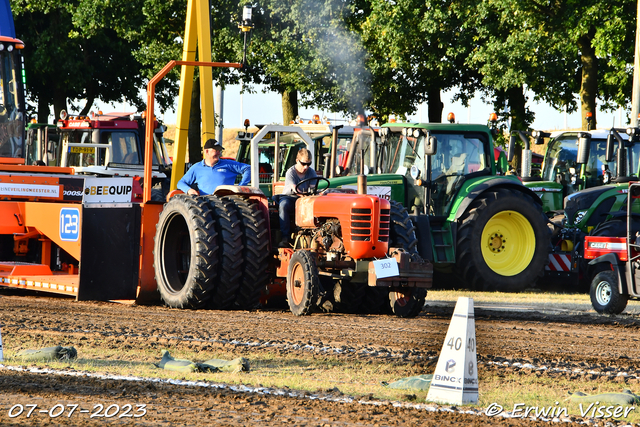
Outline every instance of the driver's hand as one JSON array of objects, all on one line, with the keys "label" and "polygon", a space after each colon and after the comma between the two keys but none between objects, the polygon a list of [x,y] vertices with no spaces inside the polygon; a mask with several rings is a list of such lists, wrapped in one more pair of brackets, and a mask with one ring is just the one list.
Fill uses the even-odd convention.
[{"label": "driver's hand", "polygon": [[198,191],[197,191],[194,189],[189,189],[187,193],[188,195],[197,196],[199,195]]}]

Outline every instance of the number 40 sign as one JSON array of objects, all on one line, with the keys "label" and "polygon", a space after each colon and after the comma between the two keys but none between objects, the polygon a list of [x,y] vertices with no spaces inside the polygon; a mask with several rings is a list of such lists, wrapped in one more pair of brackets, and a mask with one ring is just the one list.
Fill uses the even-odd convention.
[{"label": "number 40 sign", "polygon": [[80,221],[80,214],[78,208],[62,208],[60,211],[60,239],[64,241],[78,241],[79,237]]}]

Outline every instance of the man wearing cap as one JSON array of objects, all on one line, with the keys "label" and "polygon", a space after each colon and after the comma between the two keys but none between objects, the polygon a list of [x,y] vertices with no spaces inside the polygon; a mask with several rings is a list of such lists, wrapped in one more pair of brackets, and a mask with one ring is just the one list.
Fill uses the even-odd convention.
[{"label": "man wearing cap", "polygon": [[[241,182],[238,184],[242,186],[250,184],[250,166],[233,160],[220,158],[223,146],[214,139],[208,139],[204,145],[204,157],[202,161],[193,165],[180,180],[177,185],[178,189],[188,194],[196,196],[212,194],[219,185],[234,185],[237,175],[242,175]],[[192,186],[197,185],[197,190]]]}]

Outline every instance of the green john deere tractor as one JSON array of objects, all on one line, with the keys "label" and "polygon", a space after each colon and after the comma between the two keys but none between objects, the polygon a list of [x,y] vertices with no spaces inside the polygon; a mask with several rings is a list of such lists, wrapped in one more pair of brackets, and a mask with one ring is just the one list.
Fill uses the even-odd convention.
[{"label": "green john deere tractor", "polygon": [[484,125],[476,125],[421,123],[394,123],[384,125],[380,131],[381,140],[373,145],[366,141],[360,143],[355,139],[349,147],[349,158],[354,160],[338,170],[340,176],[331,178],[331,187],[355,187],[357,174],[367,175],[367,191],[402,205],[408,210],[412,221],[404,226],[417,228],[417,249],[424,259],[432,260],[437,271],[456,274],[461,280],[458,284],[480,290],[519,291],[532,284],[543,274],[550,247],[550,233],[539,197],[515,176],[506,175],[508,168],[506,156],[502,153],[498,161],[494,162],[494,143],[491,129]]},{"label": "green john deere tractor", "polygon": [[[605,161],[607,141],[613,137],[614,150],[619,142],[614,138],[618,137],[623,141],[627,139],[627,135],[619,129],[606,130],[600,129],[586,131],[566,131],[550,133],[535,130],[531,134],[536,145],[543,144],[543,138],[549,138],[544,158],[540,177],[534,177],[530,175],[531,155],[529,148],[529,135],[523,132],[516,131],[512,132],[512,141],[518,137],[522,140],[524,146],[522,159],[521,176],[525,186],[536,192],[542,201],[543,209],[550,217],[557,213],[562,213],[564,198],[571,194],[585,189],[604,185],[607,175],[618,175],[615,161]],[[588,150],[588,156],[584,159],[578,159],[578,149],[581,144]]]},{"label": "green john deere tractor", "polygon": [[[563,215],[551,218],[555,228],[552,238],[552,251],[549,255],[550,261],[546,268],[545,277],[551,278],[560,277],[567,283],[584,287],[588,285],[586,279],[593,275],[591,268],[583,259],[584,239],[585,235],[612,237],[626,237],[627,195],[629,182],[638,180],[640,175],[640,128],[627,128],[625,136],[620,135],[617,130],[612,129],[607,139],[603,164],[602,185],[569,194],[565,199]],[[578,158],[582,158],[582,164],[590,157],[588,141],[580,139],[578,143]],[[638,221],[636,213],[634,213],[631,221]]]}]

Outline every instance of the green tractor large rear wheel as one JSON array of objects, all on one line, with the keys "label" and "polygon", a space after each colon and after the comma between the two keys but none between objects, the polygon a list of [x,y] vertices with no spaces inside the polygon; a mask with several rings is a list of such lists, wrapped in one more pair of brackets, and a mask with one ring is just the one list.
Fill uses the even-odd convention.
[{"label": "green tractor large rear wheel", "polygon": [[539,205],[529,196],[521,192],[504,188],[499,188],[480,195],[470,206],[460,220],[457,239],[457,266],[464,280],[475,290],[516,292],[534,284],[538,277],[543,274],[545,264],[548,260],[550,233],[546,219]]}]

